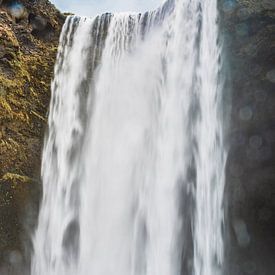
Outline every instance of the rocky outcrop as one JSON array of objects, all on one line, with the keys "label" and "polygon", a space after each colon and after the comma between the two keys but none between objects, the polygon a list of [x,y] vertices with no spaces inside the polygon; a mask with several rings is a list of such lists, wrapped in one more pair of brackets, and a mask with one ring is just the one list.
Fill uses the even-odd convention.
[{"label": "rocky outcrop", "polygon": [[228,105],[232,103],[230,112],[231,116],[229,135],[230,148],[227,169],[227,179],[228,209],[229,215],[228,224],[230,229],[227,247],[229,270],[229,274],[239,275],[252,274],[270,275],[274,274],[275,266],[274,258],[275,252],[275,138],[275,0],[221,0],[220,4],[222,27],[225,39],[225,51],[228,57],[230,72],[230,77],[227,85],[231,91],[230,96],[227,94]]},{"label": "rocky outcrop", "polygon": [[[0,9],[0,274],[6,273],[2,270],[7,268],[12,261],[24,262],[25,251],[28,234],[36,221],[39,192],[41,149],[43,145],[43,137],[47,119],[46,116],[50,98],[50,87],[60,31],[65,18],[55,7],[46,0],[34,1],[28,0],[20,1],[28,15],[21,18],[14,18],[14,14],[7,8],[8,1],[3,0]],[[34,21],[30,19],[29,14],[33,18],[40,18],[45,23],[44,28],[38,30],[34,25]]]}]

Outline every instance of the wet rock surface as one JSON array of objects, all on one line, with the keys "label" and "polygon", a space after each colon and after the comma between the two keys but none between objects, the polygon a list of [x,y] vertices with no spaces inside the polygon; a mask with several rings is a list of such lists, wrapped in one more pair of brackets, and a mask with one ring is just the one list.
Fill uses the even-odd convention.
[{"label": "wet rock surface", "polygon": [[4,1],[0,7],[0,274],[14,274],[15,270],[23,272],[22,266],[26,266],[27,256],[30,252],[29,235],[36,221],[40,190],[40,171],[41,153],[50,97],[50,87],[61,28],[65,18],[55,7],[46,0],[34,1],[29,0],[19,2],[27,13],[43,19],[47,26],[51,26],[50,32],[34,33],[34,27],[29,21],[27,16],[20,18],[14,18],[14,14],[7,7],[12,1]]},{"label": "wet rock surface", "polygon": [[220,2],[222,29],[225,39],[225,51],[228,58],[230,71],[228,85],[231,91],[227,104],[231,104],[231,118],[229,134],[229,142],[230,148],[227,169],[227,196],[229,217],[228,222],[229,227],[227,248],[228,264],[228,274],[240,275],[251,274],[270,275],[274,274],[275,266],[274,258],[275,252],[275,0],[224,0]]}]

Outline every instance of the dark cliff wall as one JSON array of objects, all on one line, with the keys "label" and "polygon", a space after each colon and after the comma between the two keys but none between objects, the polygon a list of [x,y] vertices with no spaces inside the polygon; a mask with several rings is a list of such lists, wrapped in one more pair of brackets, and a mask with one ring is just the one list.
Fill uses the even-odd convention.
[{"label": "dark cliff wall", "polygon": [[[50,98],[50,87],[61,28],[65,18],[52,4],[45,0],[37,1],[26,0],[22,2],[25,15],[20,18],[14,18],[5,5],[0,6],[0,274],[5,274],[4,270],[12,262],[24,262],[25,246],[28,240],[28,230],[34,226],[37,209],[34,205],[38,205],[40,173],[41,151],[43,144],[43,137],[47,119],[46,115]],[[28,14],[32,14],[32,20],[28,20]]]},{"label": "dark cliff wall", "polygon": [[230,148],[227,169],[227,186],[229,238],[226,248],[229,271],[228,274],[241,275],[251,274],[270,275],[275,274],[275,264],[274,260],[275,250],[275,0],[222,0],[220,2],[222,30],[225,36],[225,49],[228,59],[230,71],[230,77],[228,82],[231,92],[227,104],[231,104],[231,125],[229,131],[229,140]]}]

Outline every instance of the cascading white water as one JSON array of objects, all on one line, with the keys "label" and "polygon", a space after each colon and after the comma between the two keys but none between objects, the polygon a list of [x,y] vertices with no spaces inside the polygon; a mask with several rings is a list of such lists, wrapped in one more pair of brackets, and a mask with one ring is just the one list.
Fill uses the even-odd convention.
[{"label": "cascading white water", "polygon": [[[176,275],[184,274],[209,275],[221,274],[224,247],[222,240],[224,176],[226,154],[224,149],[221,111],[221,91],[219,76],[220,72],[216,0],[171,0],[157,11],[144,14],[108,14],[92,19],[72,17],[68,18],[63,28],[52,87],[52,96],[49,119],[49,130],[44,147],[42,173],[43,181],[43,196],[37,229],[33,239],[34,251],[32,262],[32,275]],[[188,219],[191,225],[192,234],[188,233]],[[186,251],[193,251],[188,257]],[[186,201],[191,201],[187,208]]]},{"label": "cascading white water", "polygon": [[201,35],[199,51],[200,59],[197,74],[199,83],[199,99],[200,117],[197,123],[195,133],[197,145],[197,151],[195,156],[197,173],[195,197],[196,205],[194,229],[194,244],[195,248],[194,263],[194,274],[203,275],[215,275],[220,274],[223,261],[223,248],[222,227],[224,222],[223,203],[226,155],[224,148],[223,133],[223,129],[220,106],[221,100],[221,84],[219,78],[219,74],[221,69],[219,61],[221,52],[217,44],[218,37],[217,14],[217,5],[216,1],[201,1],[202,18]]}]

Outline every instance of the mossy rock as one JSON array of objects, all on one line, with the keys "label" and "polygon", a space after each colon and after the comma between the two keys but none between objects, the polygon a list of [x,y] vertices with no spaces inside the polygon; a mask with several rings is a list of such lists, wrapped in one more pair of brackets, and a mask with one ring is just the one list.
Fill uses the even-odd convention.
[{"label": "mossy rock", "polygon": [[[16,24],[5,12],[0,10],[0,272],[4,259],[1,255],[14,251],[19,251],[27,258],[25,251],[25,241],[34,227],[37,216],[40,196],[40,177],[41,155],[45,131],[47,124],[47,115],[50,99],[50,89],[59,40],[59,36],[65,17],[48,1],[34,1],[21,0],[29,12],[46,17],[53,27],[53,32],[48,40],[33,36],[31,27],[25,19]],[[30,212],[34,213],[33,217],[29,219]]]}]

